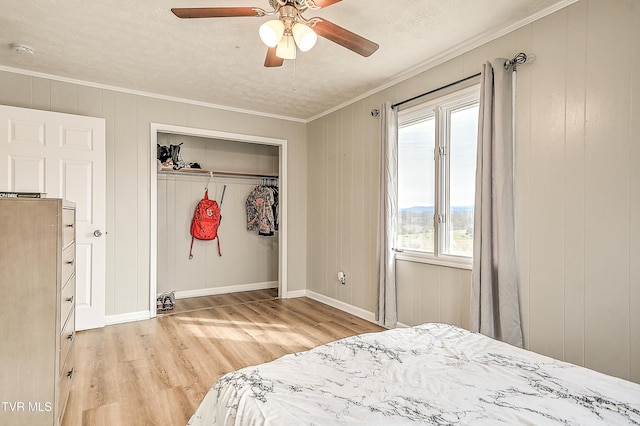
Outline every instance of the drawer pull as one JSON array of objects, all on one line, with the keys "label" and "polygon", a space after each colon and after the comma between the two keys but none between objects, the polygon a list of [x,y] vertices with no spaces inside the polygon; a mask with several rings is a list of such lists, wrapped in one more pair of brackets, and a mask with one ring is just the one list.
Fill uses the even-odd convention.
[{"label": "drawer pull", "polygon": [[74,368],[72,368],[72,369],[68,371],[66,375],[68,379],[70,379],[71,380],[74,373]]},{"label": "drawer pull", "polygon": [[72,303],[73,303],[74,299],[74,298],[73,294],[72,296],[66,299],[67,302]]},{"label": "drawer pull", "polygon": [[74,228],[74,224],[72,223],[70,224],[64,225],[68,228]]},{"label": "drawer pull", "polygon": [[70,333],[67,337],[68,340],[73,341],[74,335],[73,331],[72,333]]},{"label": "drawer pull", "polygon": [[73,265],[74,264],[74,260],[71,260],[64,262],[69,265]]}]

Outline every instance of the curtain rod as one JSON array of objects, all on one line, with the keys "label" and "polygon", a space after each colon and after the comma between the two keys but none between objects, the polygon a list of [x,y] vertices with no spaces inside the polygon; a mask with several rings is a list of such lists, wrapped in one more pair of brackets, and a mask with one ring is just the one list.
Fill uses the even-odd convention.
[{"label": "curtain rod", "polygon": [[440,87],[418,95],[413,97],[394,104],[390,107],[395,108],[404,104],[415,100],[433,93],[437,92],[466,81],[481,76],[481,72],[476,74],[472,75],[456,81]]},{"label": "curtain rod", "polygon": [[[391,105],[392,108],[396,108],[404,104],[415,100],[428,95],[445,89],[472,79],[480,76],[482,73],[476,73],[476,74],[466,77],[456,81],[437,88],[402,101]],[[527,55],[521,52],[516,54],[513,58],[505,63],[505,68],[514,67],[514,72],[517,65],[525,63],[527,59]]]}]

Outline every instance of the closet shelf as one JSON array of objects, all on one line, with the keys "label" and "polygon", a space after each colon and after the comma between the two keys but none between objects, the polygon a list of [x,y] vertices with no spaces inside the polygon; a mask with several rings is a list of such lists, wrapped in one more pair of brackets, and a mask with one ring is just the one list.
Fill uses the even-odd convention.
[{"label": "closet shelf", "polygon": [[224,171],[216,170],[196,169],[186,168],[175,170],[167,168],[158,171],[158,174],[173,175],[180,175],[184,176],[193,175],[199,175],[209,177],[235,177],[258,178],[264,178],[277,179],[278,175],[274,173],[262,173],[246,172]]}]

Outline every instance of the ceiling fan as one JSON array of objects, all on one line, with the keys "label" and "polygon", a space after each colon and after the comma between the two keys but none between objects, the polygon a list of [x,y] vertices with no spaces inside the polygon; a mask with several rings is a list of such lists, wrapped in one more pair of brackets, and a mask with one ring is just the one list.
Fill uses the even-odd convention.
[{"label": "ceiling fan", "polygon": [[179,18],[212,18],[252,16],[257,17],[272,16],[277,15],[277,19],[265,22],[260,28],[260,37],[268,47],[264,67],[277,67],[282,65],[285,59],[295,59],[297,48],[304,52],[312,48],[315,44],[318,35],[327,39],[365,57],[370,56],[380,47],[375,43],[327,20],[319,17],[305,19],[301,14],[308,9],[317,10],[339,2],[342,0],[269,0],[269,4],[274,9],[270,11],[255,7],[222,7],[200,8],[172,8],[171,11]]}]

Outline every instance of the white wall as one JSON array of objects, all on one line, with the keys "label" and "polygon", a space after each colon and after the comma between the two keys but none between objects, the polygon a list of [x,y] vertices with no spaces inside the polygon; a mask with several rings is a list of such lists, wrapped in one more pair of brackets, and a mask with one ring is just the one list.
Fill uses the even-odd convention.
[{"label": "white wall", "polygon": [[9,72],[0,71],[0,104],[106,118],[107,139],[107,228],[106,315],[120,315],[149,310],[150,174],[150,159],[157,155],[150,150],[150,122],[285,139],[288,143],[289,202],[288,207],[288,251],[288,289],[292,291],[304,289],[306,284],[306,127],[303,123],[229,111],[175,101],[166,100]]},{"label": "white wall", "polygon": [[[640,0],[582,0],[566,8],[358,102],[312,122],[308,127],[309,154],[308,289],[373,312],[376,306],[375,211],[377,200],[379,123],[369,113],[386,100],[399,101],[478,72],[483,62],[496,57],[510,58],[519,51],[537,55],[535,61],[517,70],[516,176],[517,251],[525,345],[535,351],[624,378],[640,381],[640,138]],[[403,322],[443,321],[464,325],[468,323],[470,272],[415,263],[398,262],[399,319]],[[337,270],[345,270],[349,276],[348,286],[341,286],[335,278]]]}]

